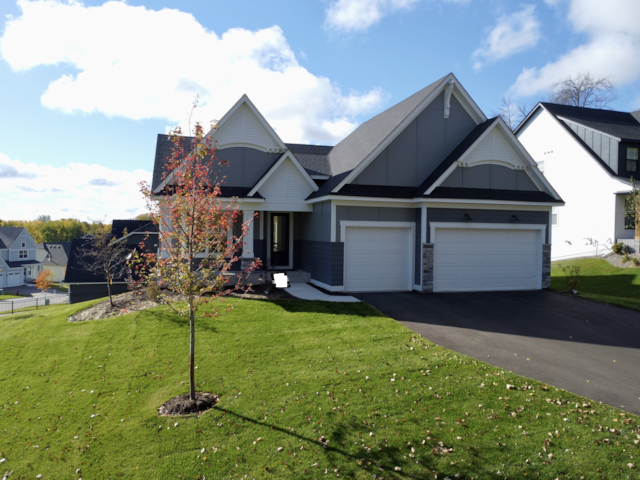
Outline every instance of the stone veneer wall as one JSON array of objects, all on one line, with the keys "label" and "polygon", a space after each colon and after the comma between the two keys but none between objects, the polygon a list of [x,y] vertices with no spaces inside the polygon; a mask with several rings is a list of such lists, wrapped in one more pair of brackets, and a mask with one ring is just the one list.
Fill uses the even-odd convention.
[{"label": "stone veneer wall", "polygon": [[422,263],[423,273],[422,277],[423,281],[422,286],[422,292],[433,292],[433,275],[434,253],[434,244],[432,243],[422,244]]},{"label": "stone veneer wall", "polygon": [[550,288],[551,284],[551,244],[543,244],[542,251],[542,289]]}]

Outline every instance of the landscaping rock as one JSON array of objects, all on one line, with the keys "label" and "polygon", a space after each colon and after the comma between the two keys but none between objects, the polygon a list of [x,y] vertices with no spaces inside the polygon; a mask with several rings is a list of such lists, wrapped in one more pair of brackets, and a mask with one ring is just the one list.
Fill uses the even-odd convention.
[{"label": "landscaping rock", "polygon": [[182,416],[198,414],[198,415],[211,408],[220,401],[220,397],[214,394],[210,393],[197,392],[195,400],[190,399],[190,395],[187,393],[173,398],[163,404],[158,410],[159,414],[163,416]]}]

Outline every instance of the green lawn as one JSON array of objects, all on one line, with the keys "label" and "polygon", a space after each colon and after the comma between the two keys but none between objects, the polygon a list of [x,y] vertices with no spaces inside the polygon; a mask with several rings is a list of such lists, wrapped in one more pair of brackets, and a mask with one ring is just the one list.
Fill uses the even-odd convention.
[{"label": "green lawn", "polygon": [[616,268],[603,259],[579,259],[553,262],[551,270],[552,280],[551,284],[552,288],[565,291],[569,289],[566,283],[567,277],[560,266],[580,266],[580,282],[577,289],[579,296],[600,302],[637,310],[640,310],[640,268]]},{"label": "green lawn", "polygon": [[21,296],[11,295],[0,295],[0,300],[8,300],[22,298]]},{"label": "green lawn", "polygon": [[[42,475],[42,479],[79,478],[99,479],[132,478],[318,478],[326,476],[349,478],[447,478],[637,478],[637,470],[629,467],[639,456],[640,418],[524,378],[434,345],[364,304],[345,304],[296,301],[265,302],[244,300],[236,310],[220,318],[197,322],[197,389],[223,395],[218,407],[197,418],[157,417],[157,407],[169,398],[187,392],[188,322],[160,308],[110,319],[71,324],[65,319],[84,305],[56,306],[45,311],[0,318],[0,454],[2,471],[14,470],[11,480]],[[331,440],[325,449],[317,442],[321,435]]]}]

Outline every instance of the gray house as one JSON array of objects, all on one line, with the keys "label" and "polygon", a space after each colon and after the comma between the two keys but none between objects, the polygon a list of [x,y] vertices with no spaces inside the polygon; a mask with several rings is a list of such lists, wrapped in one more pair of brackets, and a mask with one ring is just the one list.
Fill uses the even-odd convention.
[{"label": "gray house", "polygon": [[[238,197],[245,220],[260,212],[248,234],[242,256],[246,259],[260,257],[266,270],[301,270],[310,274],[312,283],[329,291],[340,292],[415,290],[425,292],[540,289],[550,286],[550,223],[552,207],[564,204],[523,147],[500,118],[487,119],[453,74],[449,74],[366,122],[334,147],[284,143],[245,94],[209,134],[218,144],[217,158],[229,161],[221,197]],[[171,143],[166,135],[158,136],[152,187],[160,201],[167,179],[163,180]]]},{"label": "gray house", "polygon": [[0,288],[21,286],[30,281],[34,281],[42,267],[36,256],[37,246],[30,233],[23,227],[0,227]]}]

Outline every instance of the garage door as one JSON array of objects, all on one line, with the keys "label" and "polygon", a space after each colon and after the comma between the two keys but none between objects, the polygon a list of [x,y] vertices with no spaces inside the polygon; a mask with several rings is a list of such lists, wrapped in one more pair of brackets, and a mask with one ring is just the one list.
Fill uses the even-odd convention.
[{"label": "garage door", "polygon": [[541,234],[540,230],[458,229],[437,228],[435,232],[434,251],[434,290],[439,292],[454,291],[531,290],[540,288],[541,260]]},{"label": "garage door", "polygon": [[15,286],[19,286],[23,284],[22,279],[22,274],[19,272],[9,272],[7,276],[7,287]]},{"label": "garage door", "polygon": [[344,257],[345,261],[344,278],[345,290],[353,292],[362,291],[404,291],[412,289],[412,241],[411,228],[373,227],[346,227],[345,232],[345,250]]}]

